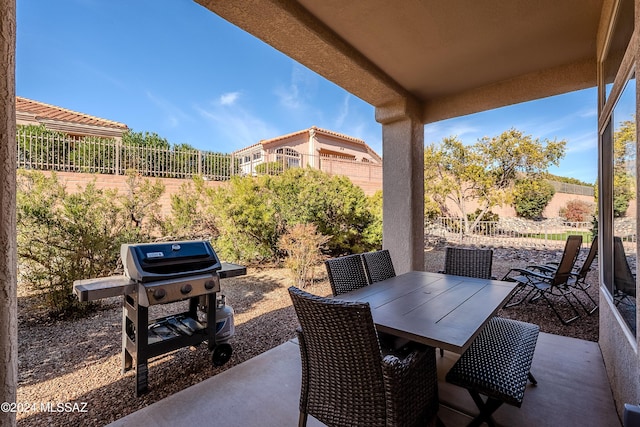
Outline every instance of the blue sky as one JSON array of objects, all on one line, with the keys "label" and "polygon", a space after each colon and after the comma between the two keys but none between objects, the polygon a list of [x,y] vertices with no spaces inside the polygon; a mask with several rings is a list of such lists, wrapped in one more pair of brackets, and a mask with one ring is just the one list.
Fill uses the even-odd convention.
[{"label": "blue sky", "polygon": [[[16,79],[17,95],[127,124],[132,130],[155,132],[175,144],[186,143],[203,150],[229,152],[265,139],[307,128],[314,125],[363,139],[378,153],[382,153],[381,126],[374,120],[374,108],[190,0],[17,0],[17,47]],[[597,124],[596,89],[589,89],[564,95],[440,122],[425,126],[425,144],[434,143],[454,134],[467,144],[485,136],[494,136],[512,127],[538,138],[567,140],[567,153],[559,168],[552,168],[552,173],[594,182],[597,175]]]}]

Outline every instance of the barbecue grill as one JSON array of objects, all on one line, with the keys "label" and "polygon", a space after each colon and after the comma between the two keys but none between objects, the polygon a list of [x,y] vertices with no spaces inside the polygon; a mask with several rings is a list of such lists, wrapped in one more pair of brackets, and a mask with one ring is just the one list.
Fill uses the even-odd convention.
[{"label": "barbecue grill", "polygon": [[[121,245],[121,257],[124,269],[124,275],[78,281],[74,282],[74,291],[81,301],[89,301],[117,295],[123,295],[122,352],[122,373],[135,369],[137,397],[148,390],[148,359],[188,346],[195,346],[207,340],[213,365],[218,366],[225,364],[231,356],[232,348],[228,342],[234,333],[233,309],[225,303],[224,295],[217,295],[220,291],[220,278],[246,274],[245,267],[221,262],[208,241],[182,241],[172,242]],[[149,321],[149,306],[188,300],[189,307],[187,311]]]}]

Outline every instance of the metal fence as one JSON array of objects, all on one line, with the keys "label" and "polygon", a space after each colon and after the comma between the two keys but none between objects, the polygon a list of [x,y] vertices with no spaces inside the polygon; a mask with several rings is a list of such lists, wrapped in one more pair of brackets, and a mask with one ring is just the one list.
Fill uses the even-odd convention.
[{"label": "metal fence", "polygon": [[319,169],[331,175],[344,175],[361,182],[382,183],[382,165],[364,161],[333,156],[303,155],[289,148],[239,155],[217,153],[209,151],[176,147],[159,147],[124,144],[118,140],[109,138],[85,137],[78,139],[66,135],[30,133],[28,129],[17,129],[17,164],[19,168],[57,171],[124,175],[127,170],[132,170],[144,176],[169,178],[191,178],[196,175],[201,176],[208,180],[226,181],[235,175],[247,175],[278,174],[289,168],[300,167],[311,167]]},{"label": "metal fence", "polygon": [[142,146],[124,144],[118,140],[106,138],[88,137],[78,139],[68,136],[35,134],[20,128],[17,133],[17,164],[19,168],[45,170],[108,174],[125,174],[127,170],[134,170],[144,176],[176,178],[190,178],[197,174],[211,180],[227,180],[231,176],[240,172],[237,161],[230,155],[191,149]]},{"label": "metal fence", "polygon": [[[480,221],[473,230],[465,233],[462,218],[448,218],[442,217],[425,222],[425,235],[427,243],[432,242],[443,241],[459,244],[479,245],[494,247],[515,247],[543,249],[548,248],[560,248],[564,246],[568,235],[583,235],[583,247],[589,247],[593,241],[592,222],[574,222],[562,221],[534,223],[519,226],[498,221]],[[635,253],[637,236],[634,232],[626,232],[621,229],[616,231],[616,235],[622,238],[627,253]]]},{"label": "metal fence", "polygon": [[592,186],[581,185],[549,180],[549,182],[554,188],[556,192],[560,193],[581,195],[594,197],[594,187]]}]

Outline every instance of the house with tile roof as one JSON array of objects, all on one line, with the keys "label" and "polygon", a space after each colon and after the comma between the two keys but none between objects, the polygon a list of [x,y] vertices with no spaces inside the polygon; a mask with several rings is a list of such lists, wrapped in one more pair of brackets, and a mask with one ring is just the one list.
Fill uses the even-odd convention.
[{"label": "house with tile roof", "polygon": [[37,101],[17,96],[16,99],[16,125],[44,125],[48,130],[63,132],[73,137],[92,136],[114,138],[121,138],[123,133],[129,129],[126,124],[104,119]]},{"label": "house with tile roof", "polygon": [[[313,126],[306,129],[269,139],[263,140],[255,144],[236,151],[232,153],[239,161],[242,172],[248,175],[255,174],[257,165],[266,163],[277,162],[285,167],[312,167],[336,174],[336,168],[346,169],[345,175],[352,177],[356,170],[364,168],[369,169],[381,169],[382,159],[373,149],[360,139],[332,131]],[[349,168],[353,172],[348,172]]]}]

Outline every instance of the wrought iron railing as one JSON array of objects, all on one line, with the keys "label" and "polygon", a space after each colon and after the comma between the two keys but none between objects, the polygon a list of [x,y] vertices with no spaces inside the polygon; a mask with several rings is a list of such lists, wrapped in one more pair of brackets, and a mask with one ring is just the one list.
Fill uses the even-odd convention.
[{"label": "wrought iron railing", "polygon": [[332,175],[344,175],[356,181],[382,184],[382,165],[375,163],[335,157],[300,154],[291,149],[282,149],[263,152],[259,151],[240,155],[224,154],[201,150],[177,147],[160,147],[126,144],[114,139],[85,137],[78,139],[66,135],[33,133],[26,129],[17,129],[17,163],[19,168],[42,170],[110,174],[124,174],[130,169],[144,176],[175,178],[190,178],[197,175],[209,180],[228,180],[231,176],[238,175],[278,174],[289,168],[298,167],[314,167]]},{"label": "wrought iron railing", "polygon": [[[569,234],[578,234],[583,236],[583,247],[589,247],[593,239],[593,226],[592,222],[544,221],[539,223],[531,222],[517,224],[513,223],[497,221],[480,221],[473,230],[465,231],[462,218],[452,218],[443,217],[425,221],[425,233],[427,240],[442,240],[458,244],[481,245],[498,247],[562,248]],[[629,231],[629,224],[619,227],[614,224],[616,235],[622,238],[626,250],[635,254],[635,243],[638,239],[634,229]]]},{"label": "wrought iron railing", "polygon": [[225,180],[240,172],[237,162],[232,155],[211,152],[193,149],[144,146],[126,144],[114,139],[85,137],[78,139],[68,136],[31,133],[23,128],[17,131],[17,164],[18,168],[106,174],[125,174],[127,170],[134,170],[144,176],[176,178],[189,178],[198,175],[210,180]]}]

